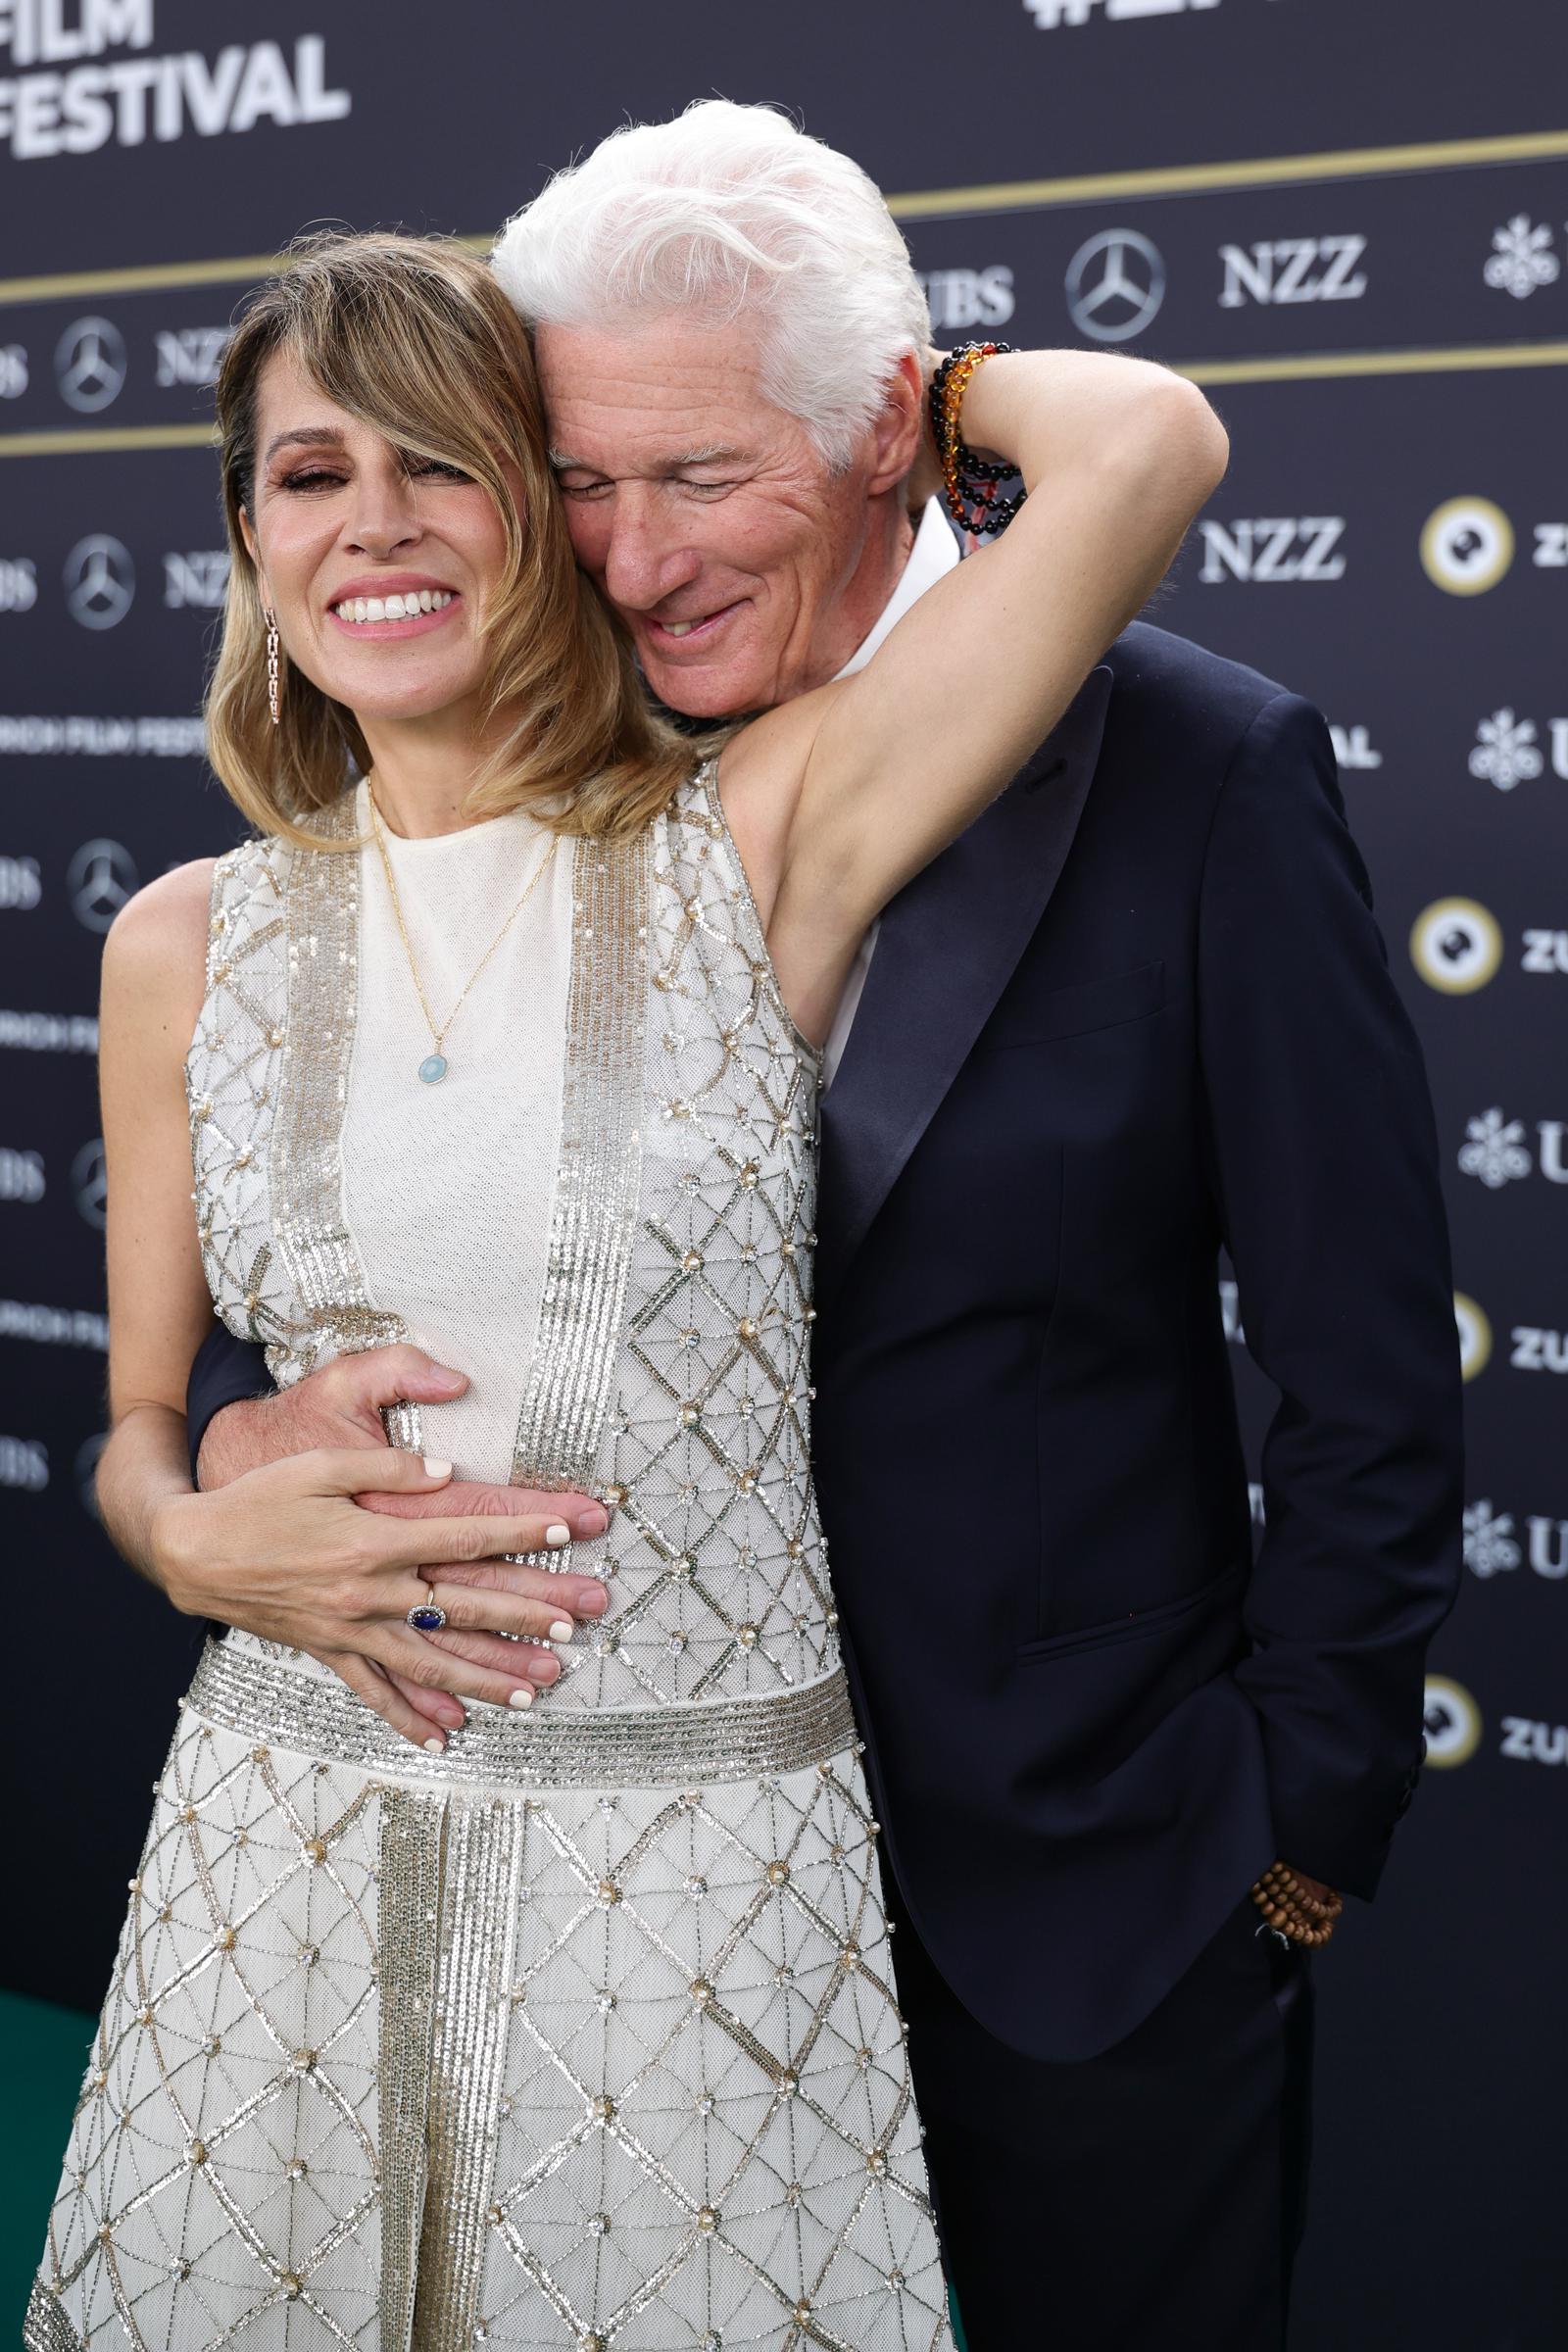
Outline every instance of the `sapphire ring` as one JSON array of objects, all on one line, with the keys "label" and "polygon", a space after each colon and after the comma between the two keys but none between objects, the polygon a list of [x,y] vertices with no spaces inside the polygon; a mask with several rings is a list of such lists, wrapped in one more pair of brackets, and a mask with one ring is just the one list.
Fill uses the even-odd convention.
[{"label": "sapphire ring", "polygon": [[431,1599],[415,1605],[407,1611],[406,1622],[412,1629],[424,1633],[436,1633],[447,1625],[447,1612]]}]

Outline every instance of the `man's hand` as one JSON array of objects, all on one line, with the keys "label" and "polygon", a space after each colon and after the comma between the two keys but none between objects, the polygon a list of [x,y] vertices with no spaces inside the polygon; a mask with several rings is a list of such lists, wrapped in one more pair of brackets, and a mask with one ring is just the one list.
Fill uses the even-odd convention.
[{"label": "man's hand", "polygon": [[[402,1401],[436,1404],[453,1401],[468,1386],[466,1377],[410,1346],[396,1346],[339,1357],[274,1396],[231,1403],[216,1414],[203,1435],[197,1465],[199,1490],[214,1493],[252,1471],[313,1449],[386,1448],[382,1409]],[[365,1508],[403,1517],[546,1517],[573,1538],[589,1540],[604,1533],[610,1521],[604,1505],[583,1494],[456,1481],[435,1492],[369,1486],[354,1499]],[[596,1580],[517,1565],[501,1557],[440,1566],[443,1586],[461,1583],[551,1605],[563,1617],[593,1620],[608,1608],[608,1591]],[[421,1638],[472,1666],[511,1676],[522,1670],[537,1688],[549,1685],[562,1672],[557,1656],[541,1646],[523,1650],[491,1631],[448,1632]],[[466,1713],[452,1694],[412,1684],[393,1670],[387,1678],[416,1711],[443,1733],[462,1727]],[[433,1579],[435,1566],[419,1571]]]}]

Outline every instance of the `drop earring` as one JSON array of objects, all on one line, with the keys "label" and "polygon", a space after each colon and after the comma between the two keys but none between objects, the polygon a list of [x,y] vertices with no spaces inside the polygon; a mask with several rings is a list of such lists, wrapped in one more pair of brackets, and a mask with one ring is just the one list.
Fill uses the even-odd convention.
[{"label": "drop earring", "polygon": [[274,727],[280,723],[279,637],[274,611],[264,603],[263,613],[267,631],[267,644],[266,648],[268,700],[271,722]]}]

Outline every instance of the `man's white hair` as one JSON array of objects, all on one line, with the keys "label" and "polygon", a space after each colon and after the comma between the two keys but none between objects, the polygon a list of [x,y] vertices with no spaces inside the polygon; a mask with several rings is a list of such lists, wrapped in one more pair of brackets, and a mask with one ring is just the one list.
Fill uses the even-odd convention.
[{"label": "man's white hair", "polygon": [[804,423],[827,465],[841,470],[880,410],[886,383],[906,354],[922,351],[931,337],[928,307],[905,244],[874,183],[851,159],[804,133],[770,106],[700,101],[670,122],[618,128],[578,164],[563,171],[502,229],[491,259],[502,285],[529,323],[602,327],[681,310],[709,326],[756,313],[763,385],[769,400]]}]

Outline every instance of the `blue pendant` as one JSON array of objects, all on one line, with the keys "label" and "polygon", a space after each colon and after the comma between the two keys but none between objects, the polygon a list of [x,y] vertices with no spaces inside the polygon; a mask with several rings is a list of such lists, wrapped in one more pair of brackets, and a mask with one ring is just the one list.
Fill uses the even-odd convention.
[{"label": "blue pendant", "polygon": [[446,1057],[439,1053],[433,1053],[419,1063],[417,1074],[420,1080],[429,1086],[438,1083],[446,1076],[449,1066]]}]

